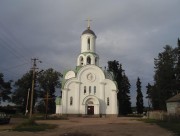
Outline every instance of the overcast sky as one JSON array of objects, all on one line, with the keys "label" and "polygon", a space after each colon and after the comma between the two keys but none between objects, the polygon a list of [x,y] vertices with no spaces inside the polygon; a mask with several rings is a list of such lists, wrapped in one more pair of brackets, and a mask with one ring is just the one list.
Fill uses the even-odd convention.
[{"label": "overcast sky", "polygon": [[[137,77],[140,77],[142,84],[142,90],[145,96],[146,89],[145,87],[148,82],[153,83],[154,67],[154,58],[157,58],[159,52],[163,52],[163,47],[167,44],[174,47],[177,46],[177,40],[180,35],[180,0],[107,0],[0,0],[0,72],[3,73],[6,80],[13,80],[15,81],[28,71],[29,71],[32,65],[31,58],[39,58],[43,63],[37,65],[41,69],[52,68],[63,73],[64,70],[69,69],[74,69],[76,65],[76,59],[80,52],[80,37],[82,33],[86,28],[87,24],[86,20],[88,17],[92,19],[91,28],[97,35],[96,50],[100,57],[100,66],[104,67],[107,66],[107,61],[113,60],[117,60],[122,64],[123,68],[131,83],[131,93],[133,106],[135,105],[136,89],[136,83]],[[144,101],[147,105],[147,100]]]}]

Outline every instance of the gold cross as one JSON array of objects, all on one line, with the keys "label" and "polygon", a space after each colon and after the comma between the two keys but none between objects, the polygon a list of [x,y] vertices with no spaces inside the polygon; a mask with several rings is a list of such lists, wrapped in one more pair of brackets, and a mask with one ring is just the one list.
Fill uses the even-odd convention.
[{"label": "gold cross", "polygon": [[86,20],[84,20],[88,22],[88,24],[87,28],[90,29],[90,22],[93,21],[89,18]]}]

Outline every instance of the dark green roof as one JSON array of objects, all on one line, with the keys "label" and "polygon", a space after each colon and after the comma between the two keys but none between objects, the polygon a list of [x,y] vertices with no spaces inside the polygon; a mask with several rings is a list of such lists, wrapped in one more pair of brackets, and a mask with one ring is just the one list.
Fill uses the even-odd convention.
[{"label": "dark green roof", "polygon": [[82,34],[82,35],[85,34],[91,34],[95,36],[96,37],[95,33],[90,29],[88,27]]},{"label": "dark green roof", "polygon": [[166,102],[180,102],[180,93],[168,99]]}]

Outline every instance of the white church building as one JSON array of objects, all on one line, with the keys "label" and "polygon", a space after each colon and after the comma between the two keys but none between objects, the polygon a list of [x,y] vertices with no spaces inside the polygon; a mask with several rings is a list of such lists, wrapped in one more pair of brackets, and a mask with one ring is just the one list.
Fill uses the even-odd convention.
[{"label": "white church building", "polygon": [[56,114],[69,115],[86,116],[90,115],[99,116],[117,116],[118,114],[117,93],[118,91],[116,83],[114,80],[113,73],[102,69],[99,65],[99,57],[96,53],[96,36],[94,32],[90,29],[90,25],[88,25],[87,29],[82,33],[81,38],[81,52],[77,58],[77,62],[75,70],[71,70],[67,72],[63,75],[62,88],[62,98],[58,97],[56,99]]}]

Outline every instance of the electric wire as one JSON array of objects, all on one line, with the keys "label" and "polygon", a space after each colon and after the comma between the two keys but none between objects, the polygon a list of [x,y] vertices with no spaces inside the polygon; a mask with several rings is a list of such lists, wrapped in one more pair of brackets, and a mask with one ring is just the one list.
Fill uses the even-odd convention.
[{"label": "electric wire", "polygon": [[[1,33],[2,34],[0,35],[4,37],[1,37],[1,40],[3,39],[4,43],[6,43],[4,46],[6,45],[7,46],[6,49],[9,48],[7,49],[11,52],[13,51],[14,52],[13,54],[13,55],[17,57],[17,55],[14,55],[15,54],[17,54],[26,61],[27,61],[27,59],[23,53],[24,51],[26,54],[26,56],[28,52],[29,54],[29,50],[18,40],[17,39],[9,29],[7,29],[7,28],[1,21],[0,24],[0,28],[2,29]],[[11,46],[14,45],[16,46]]]}]

